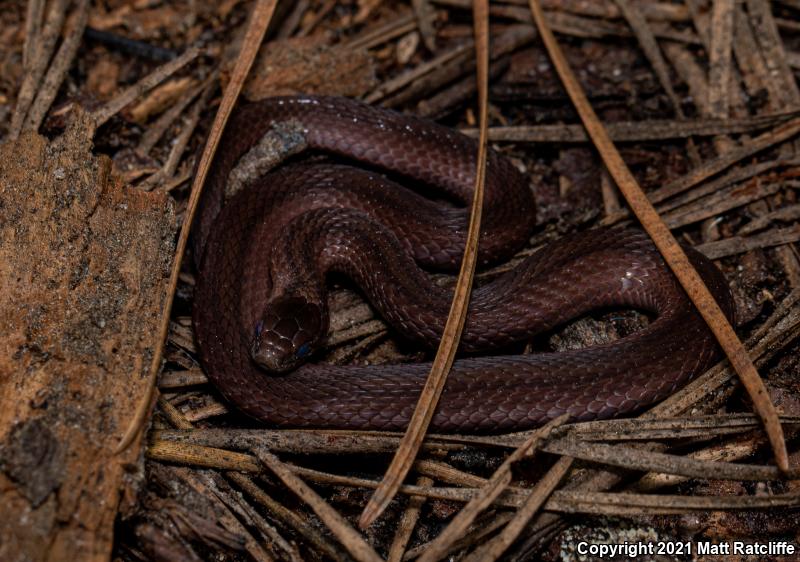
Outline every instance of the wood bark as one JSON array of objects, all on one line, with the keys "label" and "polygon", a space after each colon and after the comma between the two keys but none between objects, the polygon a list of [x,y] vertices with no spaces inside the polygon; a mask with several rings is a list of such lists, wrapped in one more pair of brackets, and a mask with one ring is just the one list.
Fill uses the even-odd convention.
[{"label": "wood bark", "polygon": [[111,174],[111,160],[91,153],[92,122],[78,115],[66,133],[52,142],[37,134],[23,134],[18,141],[0,146],[0,506],[0,559],[6,561],[107,560],[110,556],[117,509],[131,508],[135,488],[142,475],[139,442],[117,456],[113,451],[133,415],[144,388],[174,246],[175,219],[172,205],[164,193],[146,193],[125,186]]}]

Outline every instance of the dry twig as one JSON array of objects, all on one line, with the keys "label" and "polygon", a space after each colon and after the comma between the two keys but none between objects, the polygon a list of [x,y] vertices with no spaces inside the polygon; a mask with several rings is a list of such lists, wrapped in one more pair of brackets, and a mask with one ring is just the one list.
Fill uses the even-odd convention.
[{"label": "dry twig", "polygon": [[259,0],[254,6],[252,16],[242,46],[241,52],[233,71],[218,111],[199,164],[177,245],[170,278],[167,301],[163,312],[161,328],[154,351],[149,377],[149,392],[143,397],[135,420],[125,431],[117,448],[117,452],[123,451],[132,443],[141,430],[152,407],[153,398],[156,392],[156,379],[161,366],[163,350],[169,329],[173,298],[178,282],[183,254],[188,243],[190,229],[202,190],[203,185],[225,125],[256,56],[278,0]]},{"label": "dry twig", "polygon": [[732,327],[681,248],[659,216],[625,164],[593,110],[546,23],[538,1],[530,0],[530,7],[543,40],[563,82],[606,166],[634,212],[638,217],[693,302],[710,327],[740,377],[765,425],[774,452],[777,465],[784,471],[789,471],[788,455],[784,438],[777,414],[761,379]]},{"label": "dry twig", "polygon": [[366,528],[383,512],[399,488],[413,462],[433,415],[456,352],[465,320],[477,258],[477,249],[482,210],[486,160],[488,116],[488,2],[478,0],[475,4],[474,20],[476,37],[476,51],[481,130],[474,190],[465,251],[449,314],[433,364],[406,432],[380,486],[371,497],[359,520],[360,528]]}]

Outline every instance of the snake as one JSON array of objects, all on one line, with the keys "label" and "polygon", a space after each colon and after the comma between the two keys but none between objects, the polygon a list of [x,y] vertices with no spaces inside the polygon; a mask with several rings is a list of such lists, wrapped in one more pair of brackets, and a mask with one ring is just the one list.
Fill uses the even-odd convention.
[{"label": "snake", "polygon": [[[308,95],[269,98],[239,106],[231,116],[210,172],[191,235],[197,269],[192,318],[200,362],[212,385],[238,410],[272,427],[368,430],[403,430],[408,424],[432,364],[421,363],[333,365],[319,361],[329,330],[328,289],[332,277],[349,279],[402,340],[434,350],[445,328],[454,288],[437,274],[457,269],[464,253],[476,172],[477,141],[436,122],[344,98]],[[667,397],[719,359],[716,340],[646,233],[637,227],[616,226],[587,229],[563,236],[473,288],[459,348],[431,423],[432,431],[451,433],[490,433],[533,428],[564,414],[577,422],[632,414]],[[534,191],[510,157],[488,150],[477,263],[481,269],[506,262],[527,245],[536,229]],[[647,314],[646,326],[613,341],[579,349],[523,353],[526,343],[588,313],[629,308]],[[685,247],[687,255],[728,317],[733,319],[735,303],[721,270],[699,252]],[[277,167],[271,154],[277,148],[288,155]]]}]

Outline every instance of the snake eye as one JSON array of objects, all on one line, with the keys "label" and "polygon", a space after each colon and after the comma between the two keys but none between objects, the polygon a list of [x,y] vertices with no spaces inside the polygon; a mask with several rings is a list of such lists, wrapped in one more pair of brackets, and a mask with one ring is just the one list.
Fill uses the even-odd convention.
[{"label": "snake eye", "polygon": [[307,342],[299,347],[295,353],[295,356],[299,359],[303,358],[309,354],[310,350],[310,346]]},{"label": "snake eye", "polygon": [[256,334],[256,338],[260,336],[263,329],[263,320],[260,320],[257,325],[255,330]]}]

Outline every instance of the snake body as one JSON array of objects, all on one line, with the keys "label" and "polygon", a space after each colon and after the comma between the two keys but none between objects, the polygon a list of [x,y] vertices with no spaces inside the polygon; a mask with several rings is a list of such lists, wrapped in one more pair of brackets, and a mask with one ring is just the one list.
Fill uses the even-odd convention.
[{"label": "snake body", "polygon": [[[406,338],[435,347],[446,320],[453,289],[440,287],[420,268],[445,270],[457,267],[463,250],[475,170],[476,142],[437,124],[341,98],[289,97],[269,99],[242,107],[232,117],[210,175],[194,231],[195,256],[201,256],[192,317],[201,360],[209,379],[231,403],[246,413],[273,426],[396,430],[405,428],[431,365],[425,364],[335,366],[304,362],[323,342],[328,326],[324,279],[331,271],[351,277],[382,316]],[[530,428],[567,412],[578,421],[628,414],[662,399],[710,365],[719,353],[714,339],[645,233],[636,229],[602,228],[564,237],[522,261],[517,267],[474,289],[460,349],[469,356],[455,361],[431,426],[435,431],[492,432]],[[505,157],[489,153],[479,259],[483,265],[507,259],[525,244],[533,228],[534,202],[525,179]],[[571,351],[522,355],[474,356],[478,352],[522,342],[591,311],[608,307],[636,308],[655,316],[647,327],[611,343]],[[336,161],[302,161],[286,165],[250,181],[226,200],[226,188],[238,163],[271,131],[285,131],[287,124],[305,147],[335,156]],[[732,316],[733,302],[722,273],[698,252],[686,251],[724,310]]]}]

